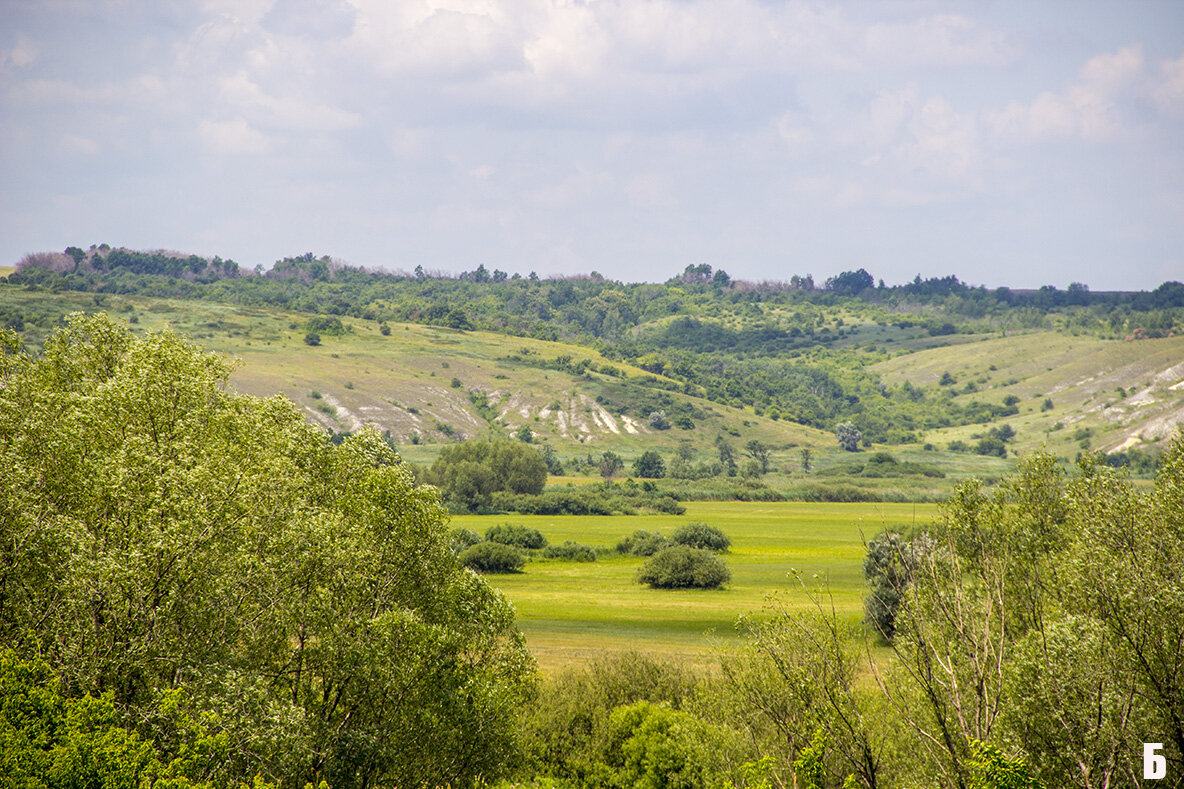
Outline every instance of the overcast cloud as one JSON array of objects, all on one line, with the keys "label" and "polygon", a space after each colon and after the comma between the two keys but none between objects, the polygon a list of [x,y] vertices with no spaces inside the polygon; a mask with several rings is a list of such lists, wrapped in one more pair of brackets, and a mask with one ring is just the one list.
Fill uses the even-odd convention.
[{"label": "overcast cloud", "polygon": [[1167,279],[1184,279],[1184,2],[925,2],[810,3],[739,0],[212,0],[198,2],[5,0],[0,9],[0,264],[12,264],[27,252],[101,243],[230,257],[249,267],[308,250],[373,268],[463,270],[478,266],[545,275],[598,271],[610,278],[660,280],[702,261],[749,280],[812,273],[816,280],[861,266],[890,283],[952,273],[971,283],[1026,287],[1084,281],[1096,290],[1150,288]]}]

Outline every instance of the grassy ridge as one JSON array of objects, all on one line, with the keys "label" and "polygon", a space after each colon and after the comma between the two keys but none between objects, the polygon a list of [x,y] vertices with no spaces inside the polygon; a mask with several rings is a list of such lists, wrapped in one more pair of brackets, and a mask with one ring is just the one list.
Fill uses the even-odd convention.
[{"label": "grassy ridge", "polygon": [[[918,386],[933,386],[948,371],[957,381],[948,388],[957,393],[956,400],[997,400],[1010,394],[1019,398],[1020,414],[1007,420],[1017,431],[1016,447],[1026,452],[1043,446],[1069,457],[1084,449],[1115,450],[1161,441],[1172,436],[1175,424],[1184,422],[1184,336],[1127,341],[1040,331],[986,339],[963,345],[931,349],[900,356],[872,366],[890,385],[907,381]],[[975,434],[985,432],[982,425],[970,425],[929,432],[926,441],[971,440]],[[971,383],[976,391],[965,392]]]},{"label": "grassy ridge", "polygon": [[651,590],[633,580],[642,559],[604,555],[594,563],[572,563],[540,559],[528,563],[523,574],[488,576],[517,607],[519,624],[544,671],[583,660],[601,651],[633,649],[706,663],[712,639],[733,639],[736,617],[761,610],[769,594],[778,594],[792,606],[810,604],[794,571],[810,589],[826,584],[838,611],[853,622],[862,616],[864,540],[884,528],[931,521],[937,509],[933,504],[847,504],[688,502],[686,515],[621,517],[479,516],[454,516],[451,525],[480,532],[497,523],[514,522],[541,530],[551,543],[573,540],[597,547],[609,547],[638,528],[670,534],[678,525],[698,520],[721,528],[733,541],[726,560],[734,578],[723,590]]}]

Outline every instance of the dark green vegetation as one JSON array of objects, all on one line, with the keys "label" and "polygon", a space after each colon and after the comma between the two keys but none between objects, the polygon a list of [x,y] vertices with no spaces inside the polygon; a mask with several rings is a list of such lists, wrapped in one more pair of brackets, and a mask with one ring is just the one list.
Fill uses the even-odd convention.
[{"label": "dark green vegetation", "polygon": [[[282,260],[266,271],[243,272],[232,261],[99,247],[26,256],[8,283],[56,292],[92,292],[101,300],[113,294],[197,300],[307,313],[295,325],[328,341],[355,330],[347,317],[364,321],[378,336],[390,336],[390,322],[409,322],[461,331],[482,330],[517,337],[562,341],[587,350],[546,355],[527,345],[506,352],[503,361],[513,369],[533,368],[597,381],[596,402],[614,419],[656,434],[687,437],[713,418],[714,406],[743,407],[768,420],[788,420],[832,433],[838,423],[849,423],[853,431],[839,436],[849,450],[870,443],[908,444],[932,431],[997,422],[1022,415],[1027,399],[1005,391],[1008,381],[949,368],[929,385],[873,367],[902,353],[973,342],[995,335],[1042,330],[1135,342],[1174,336],[1184,324],[1184,285],[1171,281],[1148,293],[1095,294],[1079,283],[1064,291],[1049,286],[1034,292],[970,287],[949,276],[885,288],[864,270],[840,274],[817,288],[809,276],[793,276],[788,283],[746,283],[700,264],[661,284],[626,284],[598,277],[545,280],[477,269],[455,278],[369,272],[308,254]],[[5,319],[15,327],[37,317],[6,305]],[[493,406],[486,388],[471,405],[472,414]],[[575,439],[569,414],[557,431]],[[511,426],[525,436],[539,432],[530,423]],[[739,459],[720,459],[730,473]],[[636,474],[660,476],[652,465]],[[571,410],[561,401],[547,413]],[[470,383],[458,375],[452,379],[462,389]],[[723,434],[716,422],[708,439]]]},{"label": "dark green vegetation", "polygon": [[439,487],[450,505],[461,510],[477,510],[489,508],[493,493],[500,492],[537,495],[541,493],[547,476],[547,468],[540,454],[530,447],[522,444],[505,441],[494,443],[471,441],[444,447],[426,475],[426,481]]},{"label": "dark green vegetation", "polygon": [[708,550],[681,545],[676,545],[657,550],[638,571],[638,581],[654,588],[670,589],[691,588],[713,589],[730,580],[731,576],[723,560]]},{"label": "dark green vegetation", "polygon": [[502,573],[519,571],[525,563],[525,558],[521,551],[511,545],[492,541],[484,541],[473,545],[460,553],[458,559],[462,565],[478,572],[487,573]]},{"label": "dark green vegetation", "polygon": [[[1141,486],[1088,452],[1071,473],[1049,455],[1034,455],[996,486],[961,483],[935,522],[866,547],[870,629],[842,615],[858,602],[858,553],[835,565],[834,600],[808,580],[816,607],[781,602],[746,622],[742,644],[722,650],[704,673],[626,655],[537,684],[508,603],[456,560],[476,534],[502,521],[448,533],[437,489],[421,485],[376,430],[330,438],[282,399],[258,400],[226,392],[227,364],[166,334],[134,335],[101,316],[75,318],[31,357],[8,332],[0,362],[0,648],[0,753],[9,772],[52,786],[141,784],[229,786],[258,780],[281,785],[465,786],[487,777],[588,786],[991,786],[1010,774],[1015,786],[1137,785],[1144,741],[1161,742],[1173,781],[1184,763],[1184,443],[1163,452],[1153,487]],[[730,501],[692,503],[731,540],[732,579],[717,590],[612,588],[611,596],[647,602],[632,612],[641,621],[678,613],[699,626],[705,611],[730,615],[769,588],[750,574],[774,539],[821,539],[817,522],[806,533],[770,528],[758,544],[744,528],[763,513]],[[643,560],[607,554],[602,562],[539,561],[569,578],[584,606],[597,607],[604,587]],[[878,480],[899,473],[926,478],[925,449],[907,456],[835,453],[818,471],[855,459]],[[649,558],[674,573],[688,556],[719,562],[712,552],[675,545]],[[629,535],[638,521],[598,517],[577,521],[588,533]],[[508,595],[554,577],[531,567],[504,577]],[[538,545],[537,515],[492,534]],[[799,556],[830,562],[851,540],[810,544]],[[739,443],[756,474],[766,459],[757,437]],[[572,520],[544,531],[556,542],[590,544],[567,531]],[[646,483],[584,484],[590,491],[634,488],[644,496]],[[647,523],[673,534],[677,516],[651,515]],[[770,505],[780,520],[811,505]],[[552,609],[565,603],[552,587],[540,591]],[[661,540],[636,534],[624,549]],[[489,515],[457,518],[464,529]]]},{"label": "dark green vegetation", "polygon": [[[861,630],[839,618],[824,587],[805,610],[778,601],[765,616],[748,621],[743,645],[719,654],[715,671],[705,673],[625,653],[548,678],[524,722],[524,778],[546,776],[560,786],[1028,787],[1143,786],[1143,742],[1162,742],[1169,785],[1179,785],[1184,765],[1184,440],[1165,452],[1153,490],[1141,491],[1121,474],[1089,457],[1069,476],[1044,454],[1030,457],[992,492],[975,483],[964,484],[936,522],[903,538],[890,533],[870,541],[866,569],[876,595],[892,590],[893,628]],[[884,607],[868,604],[873,622]],[[887,637],[887,651],[870,643]]]},{"label": "dark green vegetation", "polygon": [[[46,340],[43,356],[29,357],[11,331],[0,337],[0,648],[13,651],[1,660],[46,699],[43,713],[6,705],[0,738],[26,738],[52,762],[55,747],[82,748],[81,739],[109,738],[114,770],[130,762],[126,786],[157,762],[190,781],[224,785],[261,779],[285,786],[439,785],[465,786],[500,770],[514,742],[514,718],[529,689],[533,663],[514,627],[510,604],[473,574],[460,568],[446,542],[445,517],[435,488],[415,485],[410,471],[373,430],[334,444],[282,398],[262,400],[226,393],[227,363],[165,334],[136,339],[105,317],[77,317]],[[69,721],[66,730],[39,737],[55,718]]]},{"label": "dark green vegetation", "polygon": [[671,542],[693,548],[702,549],[719,552],[725,551],[732,545],[730,540],[720,529],[701,522],[692,522],[678,528],[671,534]]}]

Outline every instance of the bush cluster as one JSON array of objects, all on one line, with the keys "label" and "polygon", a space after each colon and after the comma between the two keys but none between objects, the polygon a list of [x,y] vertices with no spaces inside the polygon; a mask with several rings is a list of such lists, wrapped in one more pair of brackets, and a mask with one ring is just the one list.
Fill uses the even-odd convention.
[{"label": "bush cluster", "polygon": [[639,582],[647,584],[653,588],[715,588],[730,580],[731,575],[723,560],[710,551],[681,545],[676,545],[664,549],[653,555],[640,569],[637,577]]},{"label": "bush cluster", "polygon": [[669,546],[670,542],[665,536],[657,532],[651,532],[644,530],[637,530],[631,535],[620,540],[615,548],[618,553],[642,557],[648,557]]},{"label": "bush cluster", "polygon": [[520,524],[505,523],[490,527],[485,534],[485,539],[490,542],[499,543],[527,550],[538,550],[547,546],[547,540],[539,530],[530,528]]},{"label": "bush cluster", "polygon": [[519,571],[525,563],[525,559],[521,551],[512,546],[501,543],[489,541],[484,541],[471,546],[460,553],[458,559],[462,566],[479,572],[490,573],[507,573]]},{"label": "bush cluster", "polygon": [[450,531],[448,535],[448,545],[454,554],[459,555],[468,548],[482,542],[482,537],[475,532],[464,528],[457,528]]},{"label": "bush cluster", "polygon": [[693,522],[682,526],[676,529],[671,536],[671,541],[675,544],[718,552],[726,551],[730,546],[730,540],[720,529],[701,522]]},{"label": "bush cluster", "polygon": [[573,541],[568,540],[559,545],[548,546],[543,553],[544,557],[578,562],[595,562],[597,554],[593,548]]}]

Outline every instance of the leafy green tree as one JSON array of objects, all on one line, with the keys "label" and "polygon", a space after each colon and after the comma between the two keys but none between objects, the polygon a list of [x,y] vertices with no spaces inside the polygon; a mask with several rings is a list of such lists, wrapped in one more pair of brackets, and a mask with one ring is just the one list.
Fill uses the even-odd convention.
[{"label": "leafy green tree", "polygon": [[614,453],[610,451],[605,451],[601,456],[597,463],[597,467],[600,474],[606,481],[611,481],[614,476],[620,471],[623,466],[623,461]]},{"label": "leafy green tree", "polygon": [[863,433],[850,422],[843,422],[836,425],[835,432],[840,447],[845,451],[854,452],[858,451],[861,442],[863,438]]},{"label": "leafy green tree", "polygon": [[652,555],[670,545],[670,541],[663,535],[657,532],[651,532],[644,530],[637,530],[631,535],[619,541],[615,548],[618,553],[647,557]]},{"label": "leafy green tree", "polygon": [[492,494],[498,491],[536,495],[542,491],[547,475],[547,466],[540,453],[531,446],[503,439],[494,442],[470,441],[445,446],[426,474],[425,480],[441,488],[449,505],[458,510],[474,510],[490,506]]},{"label": "leafy green tree", "polygon": [[506,523],[493,526],[487,529],[485,535],[486,540],[529,550],[538,550],[547,546],[547,540],[539,530],[519,524]]},{"label": "leafy green tree", "polygon": [[720,462],[727,470],[728,476],[735,476],[737,468],[735,451],[731,444],[721,436],[717,436],[716,445],[719,455]]},{"label": "leafy green tree", "polygon": [[764,474],[768,472],[771,460],[771,451],[765,444],[757,439],[752,439],[745,444],[745,453],[753,460],[759,464],[760,473]]},{"label": "leafy green tree", "polygon": [[647,479],[663,478],[666,472],[665,464],[660,454],[655,450],[647,450],[633,462],[633,472],[636,477]]},{"label": "leafy green tree", "polygon": [[609,739],[605,752],[605,762],[617,772],[615,785],[637,789],[704,789],[722,786],[730,771],[726,757],[730,751],[738,750],[738,732],[709,724],[685,712],[677,711],[645,701],[613,709],[609,719]]},{"label": "leafy green tree", "polygon": [[[529,683],[531,664],[508,603],[473,574],[460,570],[447,545],[444,511],[433,487],[416,487],[410,470],[374,430],[363,431],[334,446],[283,397],[260,400],[228,392],[229,364],[166,333],[136,338],[104,316],[75,316],[46,340],[42,357],[27,356],[13,333],[0,334],[0,549],[0,641],[24,657],[40,654],[60,676],[63,694],[109,696],[133,720],[150,720],[164,692],[183,688],[188,709],[213,721],[211,735],[227,737],[236,781],[262,777],[295,787],[324,779],[335,786],[444,784],[466,786],[497,771],[512,749],[514,717]],[[181,747],[163,733],[153,737],[167,760]]]}]

